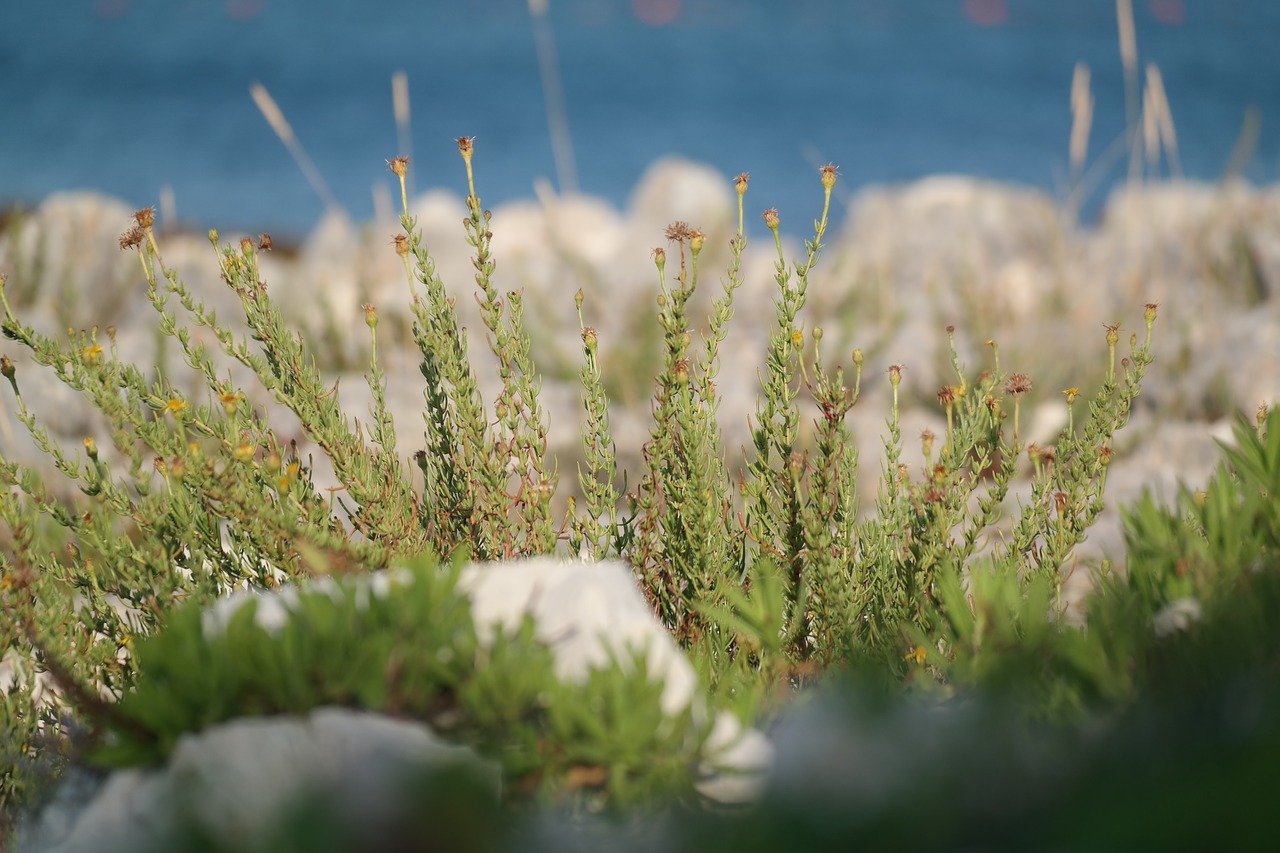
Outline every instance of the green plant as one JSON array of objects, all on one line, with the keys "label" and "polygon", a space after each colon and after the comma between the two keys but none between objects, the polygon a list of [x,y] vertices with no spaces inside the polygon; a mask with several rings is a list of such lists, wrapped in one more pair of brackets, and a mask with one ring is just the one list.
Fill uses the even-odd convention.
[{"label": "green plant", "polygon": [[[746,716],[760,712],[778,684],[793,684],[840,662],[881,659],[895,679],[908,671],[904,653],[918,660],[918,638],[962,617],[955,582],[974,561],[989,560],[1023,600],[1057,599],[1066,560],[1100,510],[1112,436],[1123,426],[1149,363],[1155,305],[1146,312],[1147,335],[1117,367],[1118,326],[1108,326],[1109,372],[1078,431],[1073,421],[1054,447],[1032,451],[1019,437],[1021,400],[1033,390],[1026,374],[1002,372],[994,343],[992,367],[973,378],[950,347],[955,378],[937,394],[948,423],[946,436],[923,435],[926,468],[918,478],[905,466],[898,394],[904,369],[891,365],[886,460],[874,513],[863,515],[857,502],[858,459],[846,420],[860,396],[864,354],[854,349],[848,367],[823,349],[823,331],[804,320],[810,276],[820,258],[837,169],[822,167],[823,207],[800,261],[787,265],[775,209],[764,213],[777,252],[775,305],[745,468],[735,483],[718,423],[720,351],[743,280],[745,174],[738,176],[739,222],[722,285],[704,327],[691,316],[706,235],[681,221],[667,229],[680,269],[668,278],[666,249],[654,250],[662,353],[642,474],[634,489],[621,484],[598,345],[585,296],[578,299],[585,423],[577,501],[560,521],[550,507],[560,477],[547,449],[548,424],[519,292],[501,294],[494,283],[489,216],[475,191],[472,138],[457,140],[468,178],[466,223],[486,344],[496,360],[500,390],[491,402],[479,390],[467,333],[407,204],[407,160],[392,160],[405,211],[394,249],[403,260],[422,379],[425,450],[414,455],[420,486],[398,448],[376,306],[365,305],[373,404],[366,422],[352,419],[300,335],[289,328],[259,271],[270,238],[227,245],[210,233],[222,278],[238,299],[248,337],[235,335],[165,264],[146,208],[119,242],[138,259],[162,339],[177,345],[192,381],[120,362],[114,340],[100,340],[96,327],[59,340],[23,324],[6,298],[3,333],[100,412],[102,429],[73,454],[53,441],[24,401],[14,362],[0,363],[28,432],[82,498],[59,501],[24,464],[2,458],[0,515],[11,543],[4,550],[0,630],[27,679],[9,688],[12,737],[27,747],[66,703],[103,718],[137,706],[145,688],[143,637],[174,635],[151,649],[180,648],[196,609],[239,587],[283,585],[315,573],[365,572],[436,555],[490,560],[556,552],[628,559],[655,612],[691,656],[716,696]],[[216,685],[188,685],[222,714],[265,709],[288,710],[329,697],[333,684],[279,696],[230,689],[243,672]],[[564,719],[565,737],[628,778],[676,772],[652,754],[594,751],[590,721]],[[989,545],[1017,475],[1031,469],[1031,493],[999,545]],[[636,681],[597,684],[608,707],[643,706]],[[230,381],[229,362],[252,375],[271,403],[254,408],[249,391]],[[49,671],[64,691],[59,699],[37,699],[30,675]],[[297,421],[312,450],[281,440],[275,426],[283,415]],[[251,649],[266,641],[244,620],[229,635]],[[342,687],[375,706],[385,683]],[[279,675],[294,659],[255,651]],[[0,798],[15,797],[25,783],[10,774]],[[478,698],[469,708],[477,721],[494,711]],[[213,337],[217,353],[197,341],[193,327]],[[336,488],[319,488],[319,471],[331,472]],[[230,654],[191,647],[181,654]]]}]

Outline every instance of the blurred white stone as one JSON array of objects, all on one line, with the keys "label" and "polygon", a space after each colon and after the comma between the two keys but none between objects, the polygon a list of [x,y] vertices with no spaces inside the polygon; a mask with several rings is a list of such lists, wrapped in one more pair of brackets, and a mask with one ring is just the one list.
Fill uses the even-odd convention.
[{"label": "blurred white stone", "polygon": [[460,764],[469,765],[491,782],[495,799],[501,790],[498,766],[478,759],[472,750],[443,742],[425,724],[340,708],[318,708],[304,718],[271,717],[237,719],[181,738],[165,767],[154,770],[127,770],[114,773],[94,792],[88,806],[73,816],[68,806],[55,806],[19,840],[18,850],[57,853],[103,853],[172,849],[179,814],[195,829],[227,845],[249,844],[274,825],[285,809],[316,796],[355,825],[414,805],[402,793],[403,782],[416,770]]},{"label": "blurred white stone", "polygon": [[1174,633],[1187,630],[1191,625],[1202,618],[1202,608],[1200,602],[1193,598],[1180,598],[1170,602],[1153,617],[1152,624],[1155,633],[1159,636],[1167,636]]}]

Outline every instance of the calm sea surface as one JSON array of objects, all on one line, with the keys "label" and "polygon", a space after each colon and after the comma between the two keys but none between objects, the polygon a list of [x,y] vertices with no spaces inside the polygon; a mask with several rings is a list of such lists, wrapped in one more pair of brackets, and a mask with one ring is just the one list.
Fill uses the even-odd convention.
[{"label": "calm sea surface", "polygon": [[[95,187],[140,206],[158,203],[163,186],[171,186],[179,218],[196,225],[303,233],[325,208],[253,103],[248,86],[258,80],[271,92],[338,200],[357,220],[373,214],[372,185],[391,180],[383,160],[398,153],[389,79],[406,71],[412,100],[412,149],[417,187],[446,186],[465,193],[464,175],[452,137],[476,135],[479,192],[488,204],[529,195],[540,176],[557,182],[533,20],[527,0],[352,2],[333,0],[3,0],[0,14],[0,201],[35,201],[58,189]],[[1071,80],[1077,61],[1089,64],[1096,102],[1090,159],[1103,164],[1099,194],[1126,172],[1128,159],[1102,157],[1125,127],[1125,93],[1113,0],[550,0],[547,27],[555,44],[580,188],[622,204],[648,164],[671,152],[711,164],[726,173],[752,172],[751,201],[807,223],[818,204],[817,166],[830,160],[841,166],[846,189],[946,172],[974,174],[1062,191],[1066,174]],[[1221,176],[1252,106],[1261,128],[1244,174],[1257,183],[1280,179],[1280,3],[1273,0],[1134,0],[1140,63],[1159,66],[1172,108],[1183,171],[1204,180]]]}]

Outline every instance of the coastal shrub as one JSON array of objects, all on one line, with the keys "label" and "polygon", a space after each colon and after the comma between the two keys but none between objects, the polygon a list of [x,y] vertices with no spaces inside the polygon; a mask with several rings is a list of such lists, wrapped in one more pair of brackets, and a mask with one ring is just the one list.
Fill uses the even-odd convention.
[{"label": "coastal shrub", "polygon": [[[1062,637],[1062,568],[1100,511],[1115,432],[1125,425],[1149,364],[1156,305],[1144,308],[1145,332],[1122,348],[1119,323],[1105,326],[1106,379],[1093,393],[1065,389],[1066,427],[1053,446],[1030,446],[1021,429],[1022,407],[1035,390],[1031,377],[1001,365],[996,341],[981,371],[962,364],[951,341],[952,371],[936,395],[947,431],[919,436],[925,469],[915,473],[906,465],[898,395],[904,367],[889,366],[884,468],[873,508],[858,504],[859,461],[846,418],[862,391],[864,355],[828,352],[821,327],[806,317],[809,277],[820,258],[837,168],[821,168],[822,206],[799,260],[787,263],[776,209],[763,214],[776,251],[774,308],[744,466],[733,466],[717,420],[720,355],[743,274],[745,173],[736,177],[738,227],[729,244],[731,259],[705,322],[690,315],[691,300],[706,274],[698,262],[707,237],[689,223],[673,222],[653,255],[661,360],[652,395],[653,422],[637,483],[628,488],[619,469],[591,304],[576,294],[582,352],[583,458],[566,512],[552,511],[560,473],[548,450],[549,414],[541,405],[521,293],[497,291],[489,214],[476,192],[471,137],[457,140],[467,175],[465,234],[471,248],[485,342],[496,359],[500,390],[485,400],[472,364],[471,341],[408,205],[403,157],[390,162],[405,210],[393,248],[403,262],[422,382],[424,450],[403,459],[388,401],[389,389],[376,305],[364,305],[372,408],[362,419],[345,410],[304,340],[285,323],[258,266],[270,236],[227,243],[209,233],[221,277],[237,298],[249,334],[238,337],[165,264],[150,209],[139,210],[119,245],[136,256],[161,335],[174,343],[201,386],[191,393],[163,370],[121,362],[111,328],[49,336],[23,323],[6,297],[2,329],[42,371],[32,378],[0,359],[22,425],[78,496],[63,500],[24,463],[0,458],[4,543],[0,630],[15,675],[6,689],[5,747],[21,755],[58,756],[67,708],[98,724],[145,706],[143,680],[149,638],[170,631],[177,645],[197,609],[238,588],[280,586],[311,575],[360,572],[463,555],[485,561],[543,554],[627,560],[656,615],[688,652],[717,698],[750,719],[791,688],[834,666],[878,661],[884,677],[956,690],[983,670],[943,664],[965,647],[984,660],[1028,638],[1017,626],[999,643],[975,640],[973,599],[989,569],[1011,613],[1035,612],[1045,636]],[[54,441],[20,393],[25,382],[51,379],[79,392],[100,414],[100,430],[70,450]],[[292,696],[218,692],[220,713],[297,710],[299,698],[328,696],[315,684]],[[0,803],[28,796],[35,786],[32,771],[16,759],[0,781]],[[227,365],[250,374],[272,402],[255,407]],[[280,438],[283,418],[299,424],[310,448]],[[210,722],[187,708],[165,734]],[[1016,480],[1025,474],[1031,485],[1005,524]],[[161,755],[133,742],[136,759]],[[356,692],[388,689],[362,681]]]}]

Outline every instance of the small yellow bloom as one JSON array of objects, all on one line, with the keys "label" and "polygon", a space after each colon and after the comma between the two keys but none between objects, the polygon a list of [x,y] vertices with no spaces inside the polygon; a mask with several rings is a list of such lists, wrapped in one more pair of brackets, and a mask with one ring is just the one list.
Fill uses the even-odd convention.
[{"label": "small yellow bloom", "polygon": [[163,408],[162,413],[167,414],[176,414],[186,409],[188,406],[187,402],[176,398],[172,398],[168,400]]},{"label": "small yellow bloom", "polygon": [[233,414],[242,395],[237,392],[222,393],[217,395],[218,399],[224,407],[227,414]]},{"label": "small yellow bloom", "polygon": [[233,455],[237,460],[246,461],[252,459],[257,449],[251,444],[247,442],[243,442],[237,446],[233,451]]},{"label": "small yellow bloom", "polygon": [[103,353],[102,345],[94,344],[83,348],[79,352],[80,356],[86,361],[91,362],[97,362],[101,357]]},{"label": "small yellow bloom", "polygon": [[922,646],[917,646],[903,658],[907,661],[914,661],[917,666],[923,665],[927,658],[927,650]]},{"label": "small yellow bloom", "polygon": [[1079,394],[1079,388],[1075,387],[1065,389],[1062,393],[1066,396],[1068,404],[1074,403]]}]

